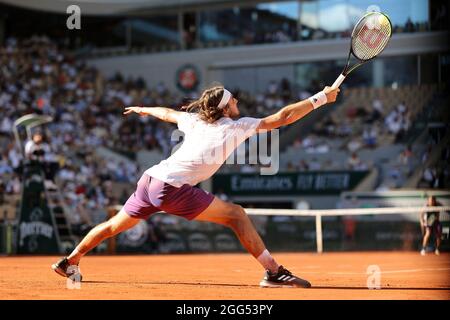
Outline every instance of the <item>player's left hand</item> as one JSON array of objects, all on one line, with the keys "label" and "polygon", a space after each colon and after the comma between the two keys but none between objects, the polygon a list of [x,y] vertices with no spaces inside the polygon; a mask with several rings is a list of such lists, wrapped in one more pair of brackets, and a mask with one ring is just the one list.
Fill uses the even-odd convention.
[{"label": "player's left hand", "polygon": [[141,115],[145,115],[145,113],[143,113],[143,108],[141,107],[135,106],[131,106],[133,107],[126,107],[124,112],[122,113],[126,115],[127,114],[133,113],[133,112],[138,114]]}]

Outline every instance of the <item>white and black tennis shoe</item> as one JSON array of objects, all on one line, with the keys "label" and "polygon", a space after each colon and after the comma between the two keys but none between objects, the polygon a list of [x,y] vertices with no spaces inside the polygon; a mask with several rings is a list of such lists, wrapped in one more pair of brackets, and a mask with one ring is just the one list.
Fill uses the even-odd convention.
[{"label": "white and black tennis shoe", "polygon": [[279,266],[277,273],[272,273],[267,270],[263,279],[260,283],[260,286],[266,288],[292,287],[303,288],[310,288],[312,284],[308,282],[308,281],[295,276],[289,271],[282,266]]},{"label": "white and black tennis shoe", "polygon": [[81,282],[82,278],[82,276],[78,265],[70,265],[70,264],[67,258],[65,257],[60,260],[56,263],[52,265],[52,269],[57,273],[62,276],[65,277],[72,279],[72,280]]}]

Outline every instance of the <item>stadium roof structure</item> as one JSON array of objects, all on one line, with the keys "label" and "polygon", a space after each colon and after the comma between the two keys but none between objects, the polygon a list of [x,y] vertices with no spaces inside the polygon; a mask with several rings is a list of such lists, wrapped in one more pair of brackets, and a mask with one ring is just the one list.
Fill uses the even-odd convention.
[{"label": "stadium roof structure", "polygon": [[200,7],[212,7],[229,6],[235,4],[251,4],[265,1],[249,0],[245,1],[241,0],[41,0],[37,1],[21,0],[0,0],[0,3],[33,10],[65,14],[67,9],[71,5],[79,5],[82,14],[93,15],[139,15],[166,12],[171,12],[181,10],[194,9]]}]

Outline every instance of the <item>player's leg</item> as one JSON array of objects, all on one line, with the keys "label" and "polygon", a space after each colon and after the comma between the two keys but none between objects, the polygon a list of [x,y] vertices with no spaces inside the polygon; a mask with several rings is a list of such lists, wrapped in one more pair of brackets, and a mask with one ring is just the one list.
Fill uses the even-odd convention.
[{"label": "player's leg", "polygon": [[435,224],[435,233],[436,241],[435,254],[438,255],[440,254],[439,248],[440,248],[442,232],[442,226],[440,222],[438,221],[436,221]]},{"label": "player's leg", "polygon": [[133,227],[142,219],[146,219],[152,214],[159,210],[152,205],[148,198],[148,188],[150,181],[150,177],[143,173],[137,184],[136,190],[128,199],[121,210],[115,216],[93,228],[83,239],[69,256],[52,265],[54,271],[63,276],[70,277],[75,273],[79,273],[78,264],[82,256],[86,254],[104,240]]},{"label": "player's leg", "polygon": [[209,206],[203,212],[196,216],[195,220],[217,223],[231,228],[239,239],[244,248],[255,257],[266,270],[266,274],[260,285],[264,287],[291,287],[293,286],[307,288],[311,286],[309,282],[303,279],[297,277],[283,267],[278,265],[274,258],[270,254],[245,211],[241,206],[231,203],[223,201],[216,196]]},{"label": "player's leg", "polygon": [[104,240],[128,229],[136,225],[141,219],[130,217],[123,208],[119,213],[107,221],[96,226],[89,232],[75,249],[68,257],[63,258],[56,263],[52,265],[52,268],[55,272],[64,277],[69,277],[75,281],[81,281],[82,277],[78,265],[81,257],[97,246],[100,243]]},{"label": "player's leg", "polygon": [[[235,232],[242,244],[251,254],[257,258],[265,251],[265,247],[262,241],[242,207],[231,203],[226,202],[199,188],[190,186],[186,184],[179,188],[174,187],[156,179],[152,179],[152,182],[149,187],[149,197],[151,202],[156,206],[167,213],[181,216],[189,220],[199,220],[212,222],[228,226]],[[268,267],[275,269],[279,266],[274,262]]]},{"label": "player's leg", "polygon": [[78,264],[80,258],[94,248],[104,240],[117,234],[127,230],[135,226],[142,219],[146,219],[152,214],[159,210],[153,206],[148,197],[148,188],[151,180],[150,176],[143,174],[139,180],[135,191],[128,199],[119,213],[114,216],[107,221],[98,225],[91,230],[71,254],[67,258],[71,264]]},{"label": "player's leg", "polygon": [[[231,228],[239,239],[244,248],[256,258],[260,256],[266,248],[262,240],[253,225],[251,221],[241,206],[227,202],[215,197],[213,201],[206,210],[205,210],[194,219],[198,221],[206,221],[224,225]],[[272,258],[269,264],[264,267],[274,270],[278,269],[278,264]]]},{"label": "player's leg", "polygon": [[426,251],[426,246],[427,248],[428,243],[431,233],[431,228],[427,226],[425,228],[425,233],[423,237],[422,246],[421,254],[424,255],[425,255]]},{"label": "player's leg", "polygon": [[94,248],[99,244],[106,239],[116,235],[133,227],[138,223],[139,223],[140,219],[134,218],[127,214],[123,208],[119,213],[114,216],[107,221],[100,224],[93,228],[84,238],[78,245],[75,249],[67,258],[71,265],[77,265],[82,257]]}]

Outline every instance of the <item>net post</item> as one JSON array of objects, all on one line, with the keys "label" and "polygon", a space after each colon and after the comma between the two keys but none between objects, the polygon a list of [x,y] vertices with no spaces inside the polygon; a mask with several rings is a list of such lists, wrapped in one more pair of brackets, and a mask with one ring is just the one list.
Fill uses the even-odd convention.
[{"label": "net post", "polygon": [[323,247],[322,228],[322,218],[320,214],[317,214],[316,217],[316,235],[317,253],[319,253],[319,254],[323,252]]}]

